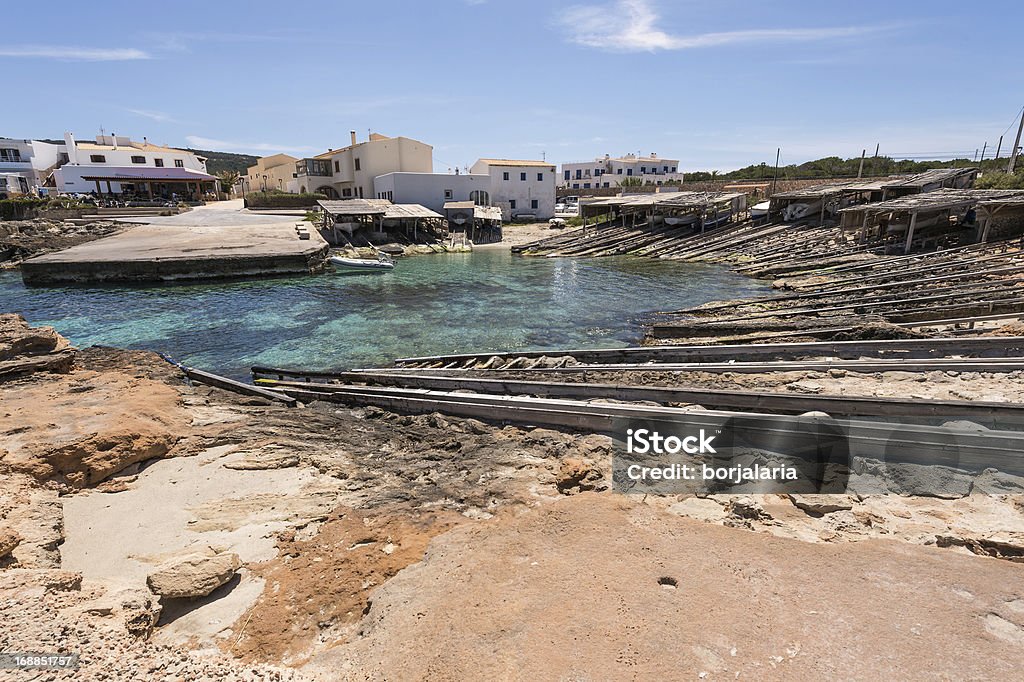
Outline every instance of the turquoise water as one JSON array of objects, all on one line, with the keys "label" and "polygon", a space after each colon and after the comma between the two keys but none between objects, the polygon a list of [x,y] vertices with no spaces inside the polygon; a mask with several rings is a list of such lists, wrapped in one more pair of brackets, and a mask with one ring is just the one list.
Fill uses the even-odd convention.
[{"label": "turquoise water", "polygon": [[342,276],[330,273],[319,276],[216,283],[142,286],[25,288],[17,271],[0,272],[0,311],[22,313],[31,323],[51,325],[81,348],[94,344],[162,351],[187,364],[243,379],[253,364],[322,370],[385,365],[396,357],[476,351],[612,347],[637,343],[642,337],[642,325],[653,311],[673,309],[722,298],[736,298],[765,292],[767,286],[717,267],[624,257],[587,260],[523,258],[495,249],[466,254],[443,254],[402,259],[391,273]]}]

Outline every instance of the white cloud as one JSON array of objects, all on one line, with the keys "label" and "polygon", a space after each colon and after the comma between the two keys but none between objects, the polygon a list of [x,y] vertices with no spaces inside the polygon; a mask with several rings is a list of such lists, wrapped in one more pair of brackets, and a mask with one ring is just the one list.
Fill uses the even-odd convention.
[{"label": "white cloud", "polygon": [[803,42],[857,36],[880,31],[883,27],[861,26],[806,28],[776,28],[713,32],[690,35],[677,35],[658,29],[659,16],[648,0],[617,0],[609,6],[572,6],[559,15],[559,23],[567,32],[567,40],[588,47],[624,52],[695,49],[747,43],[773,43]]},{"label": "white cloud", "polygon": [[138,109],[128,109],[127,111],[138,116],[150,119],[157,122],[167,122],[171,123],[178,121],[168,114],[158,111]]},{"label": "white cloud", "polygon": [[307,146],[292,146],[261,142],[246,142],[222,140],[193,135],[189,135],[184,139],[194,148],[201,148],[213,151],[263,152],[283,153],[290,152],[300,153],[318,151],[314,148]]},{"label": "white cloud", "polygon": [[32,58],[51,59],[66,61],[120,61],[149,59],[150,55],[143,51],[132,48],[92,48],[38,45],[25,45],[23,46],[0,46],[0,57]]}]

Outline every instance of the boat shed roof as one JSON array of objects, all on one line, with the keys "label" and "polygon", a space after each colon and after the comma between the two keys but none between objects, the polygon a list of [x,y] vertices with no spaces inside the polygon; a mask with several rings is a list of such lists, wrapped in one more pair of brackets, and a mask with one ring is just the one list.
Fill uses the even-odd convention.
[{"label": "boat shed roof", "polygon": [[443,216],[430,209],[419,204],[392,204],[387,206],[384,216],[387,219],[401,219],[405,218],[412,219],[424,218],[429,219],[441,219]]},{"label": "boat shed roof", "polygon": [[392,205],[387,200],[371,199],[349,199],[345,200],[318,200],[318,204],[327,213],[334,216],[359,216],[382,215],[387,214],[387,208]]},{"label": "boat shed roof", "polygon": [[888,181],[880,181],[870,182],[859,180],[846,182],[821,184],[800,189],[772,194],[771,199],[819,199],[846,193],[855,193],[873,191],[881,191]]},{"label": "boat shed roof", "polygon": [[474,206],[473,210],[474,214],[474,218],[486,220],[502,220],[502,213],[500,208],[495,206]]},{"label": "boat shed roof", "polygon": [[885,189],[908,188],[922,188],[928,185],[947,182],[963,176],[974,174],[978,172],[978,168],[938,168],[929,170],[913,175],[907,176],[886,182],[882,185]]},{"label": "boat shed roof", "polygon": [[841,209],[839,213],[866,213],[870,214],[891,213],[906,213],[938,211],[983,203],[987,205],[1002,201],[1024,201],[1024,190],[983,190],[943,188],[930,192],[905,196],[881,202]]}]

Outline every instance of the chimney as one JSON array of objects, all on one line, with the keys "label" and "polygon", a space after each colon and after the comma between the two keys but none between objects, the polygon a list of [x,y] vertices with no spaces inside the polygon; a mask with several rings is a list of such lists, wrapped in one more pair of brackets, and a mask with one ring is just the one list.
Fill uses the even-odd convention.
[{"label": "chimney", "polygon": [[117,151],[118,147],[117,138],[116,133],[112,132],[111,136],[113,149],[115,151]]},{"label": "chimney", "polygon": [[78,164],[76,143],[72,133],[66,131],[64,135],[65,143],[67,148],[68,162],[71,164]]},{"label": "chimney", "polygon": [[350,130],[350,134],[351,144],[353,146],[357,144],[356,130]]}]

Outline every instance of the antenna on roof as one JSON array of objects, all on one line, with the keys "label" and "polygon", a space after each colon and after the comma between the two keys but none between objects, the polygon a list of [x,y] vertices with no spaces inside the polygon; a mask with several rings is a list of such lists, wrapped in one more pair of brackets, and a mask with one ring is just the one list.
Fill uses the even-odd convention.
[{"label": "antenna on roof", "polygon": [[542,151],[542,160],[545,161],[546,161],[546,152],[544,151]]}]

